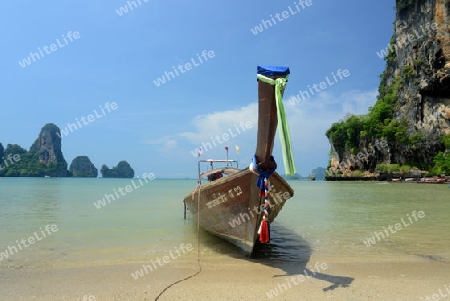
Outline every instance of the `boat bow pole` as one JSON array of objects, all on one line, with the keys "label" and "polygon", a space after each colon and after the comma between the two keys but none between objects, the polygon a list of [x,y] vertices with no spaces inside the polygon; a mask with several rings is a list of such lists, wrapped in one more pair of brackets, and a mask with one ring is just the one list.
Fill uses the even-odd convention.
[{"label": "boat bow pole", "polygon": [[274,143],[274,139],[278,122],[280,123],[280,130],[279,134],[281,142],[284,166],[286,174],[290,175],[296,172],[293,156],[289,129],[282,99],[284,91],[290,71],[288,67],[274,66],[258,66],[257,70],[258,90],[258,123],[257,146],[252,162],[250,165],[250,170],[258,175],[257,185],[260,189],[260,197],[264,196],[264,211],[261,223],[258,231],[260,242],[265,243],[270,242],[270,226],[268,221],[270,201],[269,200],[269,190],[270,186],[268,180],[270,176],[276,169],[277,165],[272,154]]}]

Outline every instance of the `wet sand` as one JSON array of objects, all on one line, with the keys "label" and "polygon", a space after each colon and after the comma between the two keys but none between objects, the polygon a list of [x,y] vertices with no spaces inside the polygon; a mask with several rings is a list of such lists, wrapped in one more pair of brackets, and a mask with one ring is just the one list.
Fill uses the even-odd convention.
[{"label": "wet sand", "polygon": [[[169,285],[197,272],[197,240],[201,243],[202,272],[197,276],[177,284],[166,291],[159,300],[398,300],[450,300],[450,250],[447,191],[429,187],[365,183],[339,184],[297,182],[295,188],[301,197],[298,202],[294,200],[283,210],[271,229],[271,243],[260,248],[254,259],[245,258],[235,246],[202,231],[198,237],[195,223],[190,219],[184,222],[178,209],[179,198],[168,195],[167,199],[174,199],[173,203],[158,202],[158,211],[153,210],[150,219],[143,192],[142,201],[132,208],[133,202],[117,204],[117,212],[103,212],[97,216],[83,216],[84,212],[90,212],[82,206],[60,211],[71,213],[61,215],[58,227],[62,229],[50,238],[19,252],[0,262],[0,301],[50,300],[95,301],[128,300],[132,301],[153,300]],[[362,241],[396,222],[414,210],[424,210],[427,217],[367,247]],[[180,248],[182,244],[192,244],[195,248],[135,280],[130,274]],[[7,243],[30,234],[28,228],[35,229],[31,219],[9,220],[2,216],[3,229],[20,227],[20,231],[12,232],[3,238]],[[16,216],[12,209],[3,216]],[[162,183],[168,187],[174,186],[170,181]],[[74,193],[80,190],[77,186],[71,186]],[[45,206],[42,214],[49,212]]]},{"label": "wet sand", "polygon": [[[181,282],[166,291],[158,300],[427,300],[426,297],[437,293],[443,300],[442,294],[450,295],[446,290],[450,285],[450,266],[448,262],[410,255],[401,258],[373,259],[311,256],[309,262],[281,261],[273,261],[262,259],[247,259],[238,255],[216,254],[213,256],[205,255],[201,257],[202,269],[200,274],[186,281]],[[4,269],[0,271],[0,284],[1,300],[7,301],[30,300],[84,300],[94,301],[105,300],[154,300],[163,289],[172,283],[195,273],[199,269],[194,255],[187,260],[171,262],[136,280],[131,277],[130,273],[141,268],[145,262],[92,267],[39,269]],[[303,282],[291,279],[305,273],[312,277],[303,277]],[[278,296],[269,297],[267,293],[278,288]],[[326,263],[326,270],[314,270],[314,263],[319,267]]]}]

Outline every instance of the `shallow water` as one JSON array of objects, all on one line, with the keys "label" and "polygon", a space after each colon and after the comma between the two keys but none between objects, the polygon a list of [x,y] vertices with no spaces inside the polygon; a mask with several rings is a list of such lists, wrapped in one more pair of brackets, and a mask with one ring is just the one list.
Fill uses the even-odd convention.
[{"label": "shallow water", "polygon": [[[156,179],[142,185],[119,197],[99,209],[93,204],[108,194],[114,195],[118,190],[132,184],[131,179],[104,179],[2,178],[0,182],[0,255],[9,249],[14,251],[0,261],[0,269],[12,267],[32,268],[74,266],[145,261],[179,248],[181,244],[197,244],[196,224],[190,215],[184,221],[182,199],[196,184],[196,180],[172,180]],[[291,181],[296,196],[288,201],[272,226],[272,242],[256,251],[255,257],[281,261],[296,258],[307,260],[311,255],[352,258],[359,261],[400,260],[412,260],[420,258],[442,261],[450,261],[450,223],[448,217],[450,210],[450,190],[447,185],[434,185],[374,182],[351,182]],[[202,254],[214,257],[229,254],[240,257],[239,252],[234,246],[201,231]],[[19,251],[16,242],[41,232],[47,224],[56,224],[59,230]],[[384,233],[384,238],[374,240],[375,244],[366,247],[363,241],[375,235],[375,231]],[[425,216],[416,220],[412,216],[413,211],[423,211]],[[401,222],[402,228],[394,233],[387,228]],[[182,260],[192,260],[195,251],[189,256],[184,256]]]}]

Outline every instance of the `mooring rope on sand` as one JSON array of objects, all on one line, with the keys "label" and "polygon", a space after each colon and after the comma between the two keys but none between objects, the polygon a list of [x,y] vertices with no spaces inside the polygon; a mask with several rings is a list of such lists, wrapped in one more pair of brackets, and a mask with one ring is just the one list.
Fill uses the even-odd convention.
[{"label": "mooring rope on sand", "polygon": [[159,300],[159,299],[163,294],[166,291],[173,286],[179,283],[187,280],[196,276],[201,272],[200,251],[200,229],[199,225],[200,217],[200,191],[201,193],[200,186],[201,184],[199,183],[193,194],[194,197],[194,195],[196,190],[199,189],[198,193],[197,216],[197,250],[198,248],[197,257],[197,261],[199,266],[199,270],[194,274],[179,280],[171,284],[161,291],[157,297],[156,296],[155,301]]}]

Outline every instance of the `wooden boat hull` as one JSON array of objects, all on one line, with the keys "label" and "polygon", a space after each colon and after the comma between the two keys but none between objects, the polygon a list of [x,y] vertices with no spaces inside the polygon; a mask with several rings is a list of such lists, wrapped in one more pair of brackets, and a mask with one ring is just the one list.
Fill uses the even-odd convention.
[{"label": "wooden boat hull", "polygon": [[[258,176],[247,169],[220,179],[199,186],[189,194],[185,196],[184,201],[192,215],[199,223],[202,228],[212,234],[228,241],[236,245],[244,252],[246,256],[251,256],[256,240],[259,236],[257,232],[263,216],[264,197],[259,196],[259,189],[256,184]],[[270,187],[269,198],[270,205],[268,222],[272,222],[284,205],[287,199],[291,198],[294,193],[288,183],[275,172],[269,178]]]}]

